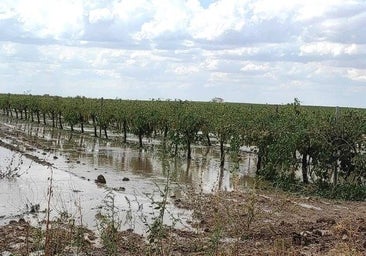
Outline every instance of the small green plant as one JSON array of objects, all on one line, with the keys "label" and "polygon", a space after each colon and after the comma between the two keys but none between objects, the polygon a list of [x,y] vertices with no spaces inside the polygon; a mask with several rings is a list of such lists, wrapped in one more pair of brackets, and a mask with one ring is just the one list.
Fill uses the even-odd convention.
[{"label": "small green plant", "polygon": [[118,232],[121,227],[122,223],[119,217],[118,212],[119,212],[115,204],[115,197],[113,192],[108,192],[105,197],[103,209],[98,213],[97,220],[97,227],[101,237],[102,243],[107,252],[107,255],[111,256],[118,255]]},{"label": "small green plant", "polygon": [[162,195],[162,200],[157,202],[151,196],[152,204],[156,206],[154,208],[159,210],[158,215],[153,218],[152,224],[145,223],[148,225],[148,236],[147,236],[149,244],[149,255],[164,255],[165,247],[166,247],[163,242],[168,236],[168,232],[167,228],[164,224],[164,217],[166,213],[166,207],[168,198],[169,188],[169,182],[167,177],[167,182],[165,185],[164,190],[160,190],[160,194]]},{"label": "small green plant", "polygon": [[258,197],[254,190],[252,190],[249,195],[248,200],[249,201],[245,204],[246,212],[246,225],[247,231],[249,231],[251,227],[251,225],[257,216],[257,197]]},{"label": "small green plant", "polygon": [[217,225],[215,228],[215,229],[211,235],[209,242],[209,255],[216,255],[218,254],[220,241],[222,238],[222,229],[221,225]]},{"label": "small green plant", "polygon": [[[148,248],[147,255],[171,255],[173,246],[172,243],[171,230],[176,224],[179,220],[179,218],[174,216],[167,208],[169,196],[171,189],[171,172],[168,166],[163,165],[164,172],[166,176],[165,184],[161,187],[162,186],[157,185],[158,191],[161,197],[158,201],[151,195],[147,195],[151,201],[152,206],[156,210],[158,210],[157,215],[153,219],[151,224],[145,216],[141,216],[143,221],[148,227],[147,234],[148,243]],[[164,222],[168,215],[172,222],[172,227],[168,227]]]},{"label": "small green plant", "polygon": [[360,201],[364,201],[366,198],[366,186],[362,185],[346,183],[344,184],[339,184],[335,186],[332,186],[328,184],[321,186],[322,187],[319,186],[316,192],[319,195],[323,197],[335,199],[347,200]]},{"label": "small green plant", "polygon": [[51,209],[51,199],[53,196],[53,170],[51,167],[51,172],[49,180],[49,184],[47,192],[47,202],[46,217],[46,221],[45,240],[45,256],[49,256],[53,255],[52,242],[51,221],[50,217]]},{"label": "small green plant", "polygon": [[32,228],[29,233],[29,238],[32,239],[33,243],[32,244],[32,248],[33,250],[38,251],[44,249],[44,240],[45,234],[41,227],[40,226],[38,227]]},{"label": "small green plant", "polygon": [[76,246],[77,250],[77,253],[81,252],[85,245],[84,233],[85,229],[84,228],[83,221],[82,208],[80,199],[80,197],[78,201],[75,201],[75,204],[78,210],[79,218],[79,225],[75,225],[75,219],[72,219],[72,225],[70,225],[70,231],[73,235],[73,245]]}]

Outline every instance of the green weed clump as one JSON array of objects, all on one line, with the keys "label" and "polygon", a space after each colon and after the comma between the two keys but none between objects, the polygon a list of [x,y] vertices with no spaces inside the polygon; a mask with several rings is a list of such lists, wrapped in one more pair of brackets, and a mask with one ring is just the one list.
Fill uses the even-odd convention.
[{"label": "green weed clump", "polygon": [[108,192],[104,200],[103,211],[99,212],[97,220],[97,226],[100,236],[103,245],[107,252],[107,254],[111,256],[118,255],[118,233],[122,225],[122,222],[118,215],[118,210],[115,204],[115,197],[113,192]]},{"label": "green weed clump", "polygon": [[329,184],[318,187],[318,188],[315,192],[320,196],[332,199],[350,200],[355,201],[362,201],[366,200],[366,186],[355,184],[346,183],[344,184],[339,184],[336,186],[329,185]]},{"label": "green weed clump", "polygon": [[366,201],[366,186],[364,185],[353,183],[344,183],[335,185],[331,183],[321,182],[316,182],[312,184],[303,184],[301,181],[288,176],[282,175],[272,181],[272,185],[277,188],[293,193],[301,195],[312,196],[318,196],[331,199],[347,200],[354,201]]}]

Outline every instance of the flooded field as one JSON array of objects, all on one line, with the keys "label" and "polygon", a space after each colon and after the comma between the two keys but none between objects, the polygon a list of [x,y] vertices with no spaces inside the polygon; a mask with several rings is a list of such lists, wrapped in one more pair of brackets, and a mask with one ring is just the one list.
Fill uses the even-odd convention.
[{"label": "flooded field", "polygon": [[[158,141],[145,141],[146,147],[140,150],[135,143],[136,139],[131,136],[128,144],[119,143],[120,137],[111,135],[109,140],[95,138],[89,134],[82,134],[38,125],[1,117],[0,122],[0,139],[2,143],[0,150],[0,170],[2,176],[0,180],[0,223],[3,224],[14,218],[24,217],[34,222],[44,218],[44,209],[50,208],[54,217],[66,213],[89,228],[96,229],[97,215],[102,213],[111,198],[120,215],[119,217],[123,225],[122,229],[133,229],[136,233],[144,234],[152,219],[159,214],[159,206],[165,186],[169,186],[167,213],[164,217],[164,223],[184,229],[190,229],[191,211],[175,207],[173,202],[178,200],[187,189],[200,193],[209,193],[219,190],[231,191],[246,186],[254,172],[255,164],[255,156],[244,152],[236,162],[231,162],[228,155],[224,169],[219,168],[220,158],[218,149],[214,147],[197,146],[193,147],[193,159],[188,161],[183,157],[173,157],[163,154]],[[107,181],[105,185],[96,184],[95,180],[98,175],[103,175]],[[52,180],[52,193],[50,205],[48,205],[48,192]]]},{"label": "flooded field", "polygon": [[[227,155],[224,168],[220,168],[220,155],[217,147],[193,146],[192,159],[188,162],[184,156],[173,157],[169,153],[164,153],[158,140],[144,141],[144,149],[138,149],[136,137],[130,136],[128,143],[122,144],[119,136],[111,133],[109,140],[93,137],[90,131],[85,134],[41,126],[2,117],[0,123],[0,255],[47,255],[46,248],[53,248],[59,255],[159,255],[169,250],[169,255],[298,255],[365,255],[366,222],[364,218],[366,211],[365,202],[333,201],[320,198],[290,195],[269,187],[251,189],[257,160],[255,154],[242,151],[238,157]],[[105,216],[119,223],[120,232],[114,232],[107,226],[101,227]],[[99,174],[104,176],[107,184],[99,184],[95,182]],[[51,229],[45,228],[48,212],[50,208]],[[73,228],[88,227],[82,234],[74,233]],[[48,230],[48,233],[37,233],[37,230]],[[109,254],[113,246],[117,253]],[[103,241],[103,232],[108,236]],[[163,220],[155,226],[156,220]],[[114,234],[114,240],[109,239]]]}]

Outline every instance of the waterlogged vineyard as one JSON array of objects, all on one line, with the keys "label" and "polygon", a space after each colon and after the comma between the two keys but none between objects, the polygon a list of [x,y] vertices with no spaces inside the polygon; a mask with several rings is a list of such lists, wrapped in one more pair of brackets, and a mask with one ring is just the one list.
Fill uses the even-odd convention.
[{"label": "waterlogged vineyard", "polygon": [[157,100],[147,101],[100,99],[92,99],[83,97],[67,98],[47,95],[43,96],[0,94],[0,107],[4,116],[79,133],[90,133],[91,136],[116,140],[125,143],[136,137],[136,144],[142,148],[152,144],[158,144],[166,156],[192,159],[192,146],[201,145],[218,148],[220,153],[220,167],[224,168],[225,161],[229,158],[231,162],[235,163],[243,150],[256,153],[256,175],[282,188],[299,192],[346,199],[364,200],[366,196],[365,180],[366,176],[366,157],[365,153],[366,133],[366,110],[360,109],[316,107],[302,106],[297,99],[292,103],[284,105],[264,105],[229,103],[174,101],[161,101]]}]

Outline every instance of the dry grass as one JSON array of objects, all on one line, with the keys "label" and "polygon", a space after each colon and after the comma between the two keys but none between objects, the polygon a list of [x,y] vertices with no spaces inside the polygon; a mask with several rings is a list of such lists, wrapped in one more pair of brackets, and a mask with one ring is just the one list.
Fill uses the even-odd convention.
[{"label": "dry grass", "polygon": [[[154,243],[155,248],[151,246],[145,238],[129,231],[117,232],[117,255],[274,255],[366,255],[366,206],[364,202],[342,202],[326,200],[315,198],[304,198],[273,191],[254,191],[248,192],[236,192],[228,193],[222,192],[211,195],[197,194],[191,194],[175,202],[179,206],[194,209],[193,231],[183,231],[165,227],[166,234]],[[79,229],[61,218],[58,222],[51,222],[49,231],[52,255],[70,255],[70,248],[77,248],[90,255],[107,255],[107,248],[97,248],[92,232],[83,229]],[[44,233],[32,227],[22,220],[0,228],[0,247],[21,255],[40,249],[38,241],[44,241]],[[13,243],[22,245],[16,250],[12,249]],[[28,237],[20,241],[18,237]],[[88,233],[88,240],[84,235]]]}]

